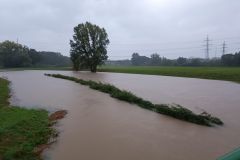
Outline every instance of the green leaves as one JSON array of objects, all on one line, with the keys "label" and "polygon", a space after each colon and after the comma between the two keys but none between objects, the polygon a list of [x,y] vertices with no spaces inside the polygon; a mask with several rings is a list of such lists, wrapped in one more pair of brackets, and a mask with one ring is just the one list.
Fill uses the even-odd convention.
[{"label": "green leaves", "polygon": [[75,28],[74,26],[74,31],[73,40],[70,40],[70,45],[71,47],[70,54],[73,65],[74,70],[79,70],[80,66],[82,68],[90,68],[91,72],[96,72],[97,66],[103,64],[105,59],[109,58],[107,56],[107,46],[110,42],[108,38],[108,36],[104,28],[100,28],[99,26],[89,23],[91,22],[88,22],[77,25]]},{"label": "green leaves", "polygon": [[1,64],[5,67],[22,67],[31,65],[31,59],[28,54],[29,50],[27,47],[17,43],[9,41],[5,41],[1,43],[0,44],[0,64]]}]

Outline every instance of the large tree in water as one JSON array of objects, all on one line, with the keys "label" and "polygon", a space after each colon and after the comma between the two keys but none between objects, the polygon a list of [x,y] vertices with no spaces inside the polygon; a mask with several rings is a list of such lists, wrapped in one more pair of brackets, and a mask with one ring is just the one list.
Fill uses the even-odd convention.
[{"label": "large tree in water", "polygon": [[70,40],[70,44],[71,48],[70,53],[71,55],[71,59],[73,63],[73,69],[77,71],[78,71],[80,67],[85,67],[90,68],[91,72],[96,72],[97,68],[97,65],[99,65],[103,64],[106,59],[108,58],[107,53],[107,46],[110,42],[109,41],[108,36],[104,28],[100,28],[99,26],[87,22],[85,23],[79,24],[78,26],[74,27],[74,31],[73,40]]}]

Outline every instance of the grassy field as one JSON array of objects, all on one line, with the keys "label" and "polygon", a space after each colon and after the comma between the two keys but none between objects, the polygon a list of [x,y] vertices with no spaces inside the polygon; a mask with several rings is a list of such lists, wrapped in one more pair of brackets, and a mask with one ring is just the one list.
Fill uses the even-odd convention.
[{"label": "grassy field", "polygon": [[[125,73],[140,74],[155,75],[172,76],[181,77],[198,78],[205,79],[222,80],[235,82],[240,83],[240,67],[173,67],[151,66],[129,66],[125,67],[119,66],[102,66],[98,68],[99,73],[100,72],[108,72]],[[52,66],[54,67],[41,67],[19,68],[10,68],[6,69],[0,68],[0,72],[2,71],[6,71],[31,70],[57,70],[70,71],[73,69],[70,67],[56,67]]]},{"label": "grassy field", "polygon": [[42,144],[46,144],[51,136],[55,131],[50,127],[50,123],[48,119],[48,112],[44,110],[24,109],[24,108],[9,106],[8,100],[9,96],[9,87],[8,89],[9,82],[6,80],[0,78],[0,137],[0,160],[36,160],[40,159],[39,155],[35,154],[33,151],[35,147]]},{"label": "grassy field", "polygon": [[182,77],[199,78],[206,79],[223,80],[236,82],[240,83],[240,67],[161,67],[155,66],[157,67],[151,66],[137,66],[121,67],[103,66],[98,69],[98,71],[103,72],[109,72],[128,73],[141,74],[156,75],[173,76]]}]

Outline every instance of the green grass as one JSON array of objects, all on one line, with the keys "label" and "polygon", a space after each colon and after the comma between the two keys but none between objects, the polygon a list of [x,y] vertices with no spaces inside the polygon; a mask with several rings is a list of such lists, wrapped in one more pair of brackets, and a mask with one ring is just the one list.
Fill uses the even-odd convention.
[{"label": "green grass", "polygon": [[44,74],[47,76],[69,80],[79,83],[83,85],[86,85],[93,89],[106,93],[108,93],[111,97],[137,105],[143,108],[159,113],[190,122],[201,125],[210,126],[214,125],[212,124],[219,125],[223,125],[223,123],[219,118],[211,116],[211,115],[206,112],[205,112],[201,114],[196,114],[194,113],[190,110],[179,105],[156,104],[154,104],[152,102],[145,100],[142,98],[138,97],[130,92],[124,90],[120,90],[120,89],[110,84],[105,84],[100,82],[96,82],[91,80],[85,80],[67,76],[59,74]]},{"label": "green grass", "polygon": [[103,72],[112,72],[125,73],[142,74],[155,75],[174,76],[181,77],[200,78],[205,79],[222,80],[231,81],[240,83],[240,67],[163,67],[155,66],[157,67],[151,66],[137,66],[121,67],[107,66],[103,66],[98,69],[98,71]]},{"label": "green grass", "polygon": [[9,94],[8,81],[0,78],[0,137],[0,159],[5,160],[35,160],[40,159],[39,155],[36,155],[33,151],[36,146],[47,143],[49,139],[55,132],[50,126],[52,126],[48,119],[48,112],[44,110],[26,109],[18,107],[10,106],[8,102]]},{"label": "green grass", "polygon": [[7,80],[0,78],[0,110],[3,106],[7,106],[9,103],[8,104],[9,92],[9,87],[8,89],[9,82]]}]

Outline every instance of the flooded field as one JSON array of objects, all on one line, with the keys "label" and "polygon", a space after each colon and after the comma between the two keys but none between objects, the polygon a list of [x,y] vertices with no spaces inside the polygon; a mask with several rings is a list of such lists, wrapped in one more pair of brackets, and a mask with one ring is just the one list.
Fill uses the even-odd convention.
[{"label": "flooded field", "polygon": [[[240,146],[240,141],[239,137],[240,133],[240,97],[240,84],[230,82],[172,77],[109,73],[98,73],[94,74],[86,72],[56,71],[13,71],[11,72],[0,72],[0,76],[6,76],[11,82],[12,94],[11,103],[14,105],[20,105],[30,107],[45,108],[51,111],[62,109],[66,109],[69,113],[66,118],[61,121],[58,127],[61,132],[57,143],[52,146],[44,155],[45,159],[60,160],[68,159],[75,160],[81,159],[88,160],[102,159],[107,160],[157,160],[161,159],[170,160],[212,160],[239,146]],[[225,125],[221,127],[214,127],[210,128],[189,123],[155,113],[127,103],[114,99],[103,93],[99,92],[69,81],[44,76],[43,73],[59,73],[86,79],[91,79],[113,84],[120,88],[128,90],[139,96],[149,100],[155,103],[177,103],[198,112],[205,110],[220,118],[224,121]]]}]

